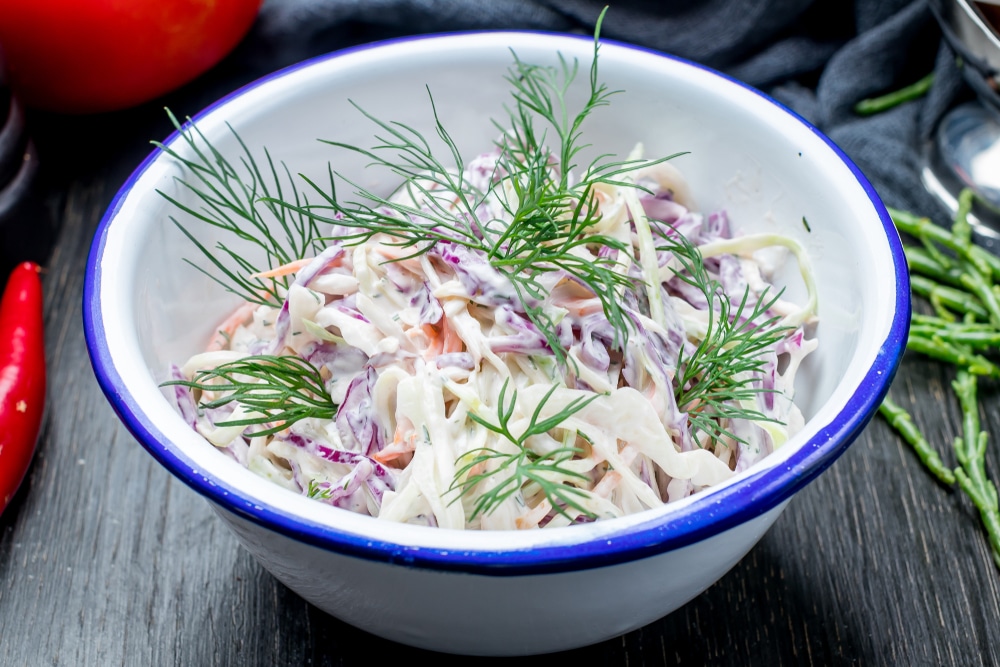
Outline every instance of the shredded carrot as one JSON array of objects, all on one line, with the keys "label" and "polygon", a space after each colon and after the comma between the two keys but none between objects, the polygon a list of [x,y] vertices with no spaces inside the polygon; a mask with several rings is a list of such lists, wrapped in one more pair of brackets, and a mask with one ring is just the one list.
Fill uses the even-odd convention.
[{"label": "shredded carrot", "polygon": [[315,258],[304,258],[293,261],[266,271],[256,273],[249,276],[251,278],[272,278],[292,274],[297,272],[309,264]]},{"label": "shredded carrot", "polygon": [[424,352],[424,358],[429,360],[441,355],[444,348],[444,344],[443,337],[439,331],[433,325],[427,324],[423,324],[420,328],[425,334],[428,340],[428,345]]},{"label": "shredded carrot", "polygon": [[387,446],[372,456],[375,460],[381,463],[388,463],[397,459],[416,450],[416,433],[413,429],[412,424],[405,428],[398,423],[392,444]]},{"label": "shredded carrot", "polygon": [[606,499],[622,480],[622,474],[610,469],[602,478],[600,482],[593,488],[593,493]]},{"label": "shredded carrot", "polygon": [[441,328],[443,333],[443,354],[462,352],[464,347],[464,342],[458,334],[456,330],[451,326],[447,316],[443,316],[440,321]]},{"label": "shredded carrot", "polygon": [[427,335],[422,327],[411,327],[404,330],[404,335],[415,344],[418,348],[422,348],[428,345]]},{"label": "shredded carrot", "polygon": [[534,507],[515,519],[515,525],[517,529],[529,529],[537,527],[540,521],[546,517],[552,509],[552,505],[547,498],[542,500]]},{"label": "shredded carrot", "polygon": [[584,316],[603,311],[603,307],[599,299],[593,297],[585,299],[567,299],[555,304],[565,308],[572,314],[576,316]]},{"label": "shredded carrot", "polygon": [[423,355],[424,359],[430,361],[444,354],[464,351],[464,342],[448,321],[447,317],[442,317],[436,325],[430,324],[423,324],[418,327],[412,327],[406,331],[406,336],[415,342],[424,343]]},{"label": "shredded carrot", "polygon": [[412,254],[412,249],[393,246],[379,245],[376,250],[388,260],[392,261],[396,265],[407,269],[411,272],[418,275],[423,275],[423,270],[420,263],[420,258],[416,256],[407,256]]},{"label": "shredded carrot", "polygon": [[409,443],[405,443],[399,446],[394,444],[386,447],[382,450],[373,455],[373,458],[380,463],[387,464],[403,457],[415,451],[415,440]]},{"label": "shredded carrot", "polygon": [[473,478],[477,476],[486,471],[487,464],[486,461],[481,461],[477,463],[470,468],[467,474],[467,478]]},{"label": "shredded carrot", "polygon": [[256,308],[254,304],[245,302],[230,315],[217,329],[213,337],[205,350],[209,352],[219,351],[227,348],[230,340],[237,328],[245,323],[249,320]]}]

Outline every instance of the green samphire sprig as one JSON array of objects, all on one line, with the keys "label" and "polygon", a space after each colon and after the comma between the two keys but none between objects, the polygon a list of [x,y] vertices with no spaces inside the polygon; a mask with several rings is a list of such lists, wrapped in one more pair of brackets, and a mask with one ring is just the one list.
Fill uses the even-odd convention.
[{"label": "green samphire sprig", "polygon": [[911,273],[912,292],[927,299],[935,315],[913,314],[906,348],[956,366],[956,379],[951,383],[963,414],[962,436],[954,438],[951,450],[958,465],[952,468],[945,464],[940,453],[928,441],[905,410],[887,397],[880,407],[880,413],[912,447],[925,467],[942,483],[950,486],[956,483],[978,510],[996,565],[1000,568],[1000,510],[996,485],[988,476],[985,464],[988,434],[981,429],[979,417],[978,382],[980,377],[1000,378],[1000,367],[985,355],[1000,352],[1000,306],[998,302],[1000,271],[1000,259],[972,243],[968,217],[975,201],[971,189],[960,193],[958,209],[951,229],[938,226],[930,220],[902,211],[890,209],[891,216],[898,230],[912,237],[919,245],[910,245],[904,250]]}]

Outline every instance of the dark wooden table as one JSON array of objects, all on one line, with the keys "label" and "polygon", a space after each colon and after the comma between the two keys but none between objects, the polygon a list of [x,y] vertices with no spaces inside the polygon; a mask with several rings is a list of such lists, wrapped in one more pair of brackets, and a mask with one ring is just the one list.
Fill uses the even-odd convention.
[{"label": "dark wooden table", "polygon": [[[181,115],[191,113],[260,73],[242,64],[239,52],[207,76],[162,100],[125,112],[78,118],[35,113],[31,119],[42,162],[42,195],[59,232],[48,255],[45,275],[49,406],[34,465],[14,502],[0,518],[0,665],[345,665],[398,664],[426,656],[444,665],[468,664],[464,658],[428,654],[367,635],[318,611],[277,582],[243,550],[197,494],[169,475],[133,439],[116,418],[94,379],[82,332],[82,285],[92,233],[118,188],[150,150],[149,141],[168,135],[164,103]],[[842,459],[800,494],[756,548],[716,585],[675,613],[623,637],[557,657],[569,660],[620,665],[702,664],[765,665],[1000,665],[1000,572],[992,562],[974,510],[961,495],[936,485],[890,428],[876,418]],[[949,387],[952,371],[936,363],[907,357],[892,390],[897,401],[910,409],[930,437],[941,446],[959,433],[959,411]],[[1000,440],[997,387],[983,386],[984,425]],[[1000,443],[993,442],[988,460],[992,476],[1000,478]],[[523,659],[520,664],[552,664],[552,656]]]}]

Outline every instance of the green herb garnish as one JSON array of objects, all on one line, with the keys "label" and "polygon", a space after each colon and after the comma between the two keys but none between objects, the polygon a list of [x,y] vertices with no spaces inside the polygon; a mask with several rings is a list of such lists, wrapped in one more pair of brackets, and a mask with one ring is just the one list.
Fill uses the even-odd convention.
[{"label": "green herb garnish", "polygon": [[[633,324],[622,304],[641,301],[642,279],[622,268],[636,262],[632,243],[595,231],[600,218],[598,191],[604,186],[642,189],[630,175],[639,168],[672,159],[619,161],[603,154],[581,166],[583,123],[616,93],[598,80],[598,51],[603,11],[595,28],[588,97],[579,110],[569,110],[566,97],[579,72],[579,63],[560,56],[556,66],[538,66],[515,58],[505,77],[513,91],[505,122],[495,122],[497,159],[492,177],[477,186],[464,177],[463,155],[439,118],[433,97],[428,89],[435,139],[446,148],[446,158],[438,158],[426,137],[408,125],[378,119],[353,102],[360,113],[377,127],[374,147],[362,148],[331,140],[324,143],[362,155],[371,167],[385,169],[401,182],[406,198],[379,195],[327,166],[328,184],[300,175],[312,200],[299,192],[285,166],[279,170],[266,152],[267,168],[262,170],[238,136],[248,184],[195,127],[183,128],[170,116],[194,157],[189,160],[164,147],[196,177],[193,185],[181,181],[199,203],[190,207],[165,194],[180,209],[261,249],[270,269],[320,251],[330,242],[359,246],[379,234],[389,237],[381,243],[405,249],[407,258],[419,256],[446,242],[468,248],[508,280],[527,317],[544,337],[557,362],[565,365],[569,356],[559,337],[560,314],[548,309],[553,273],[564,274],[597,297],[614,334],[610,347],[624,353]],[[688,413],[692,430],[714,441],[734,436],[727,425],[732,418],[776,423],[751,406],[763,389],[753,385],[765,362],[762,355],[787,332],[765,313],[776,302],[765,293],[751,307],[749,289],[739,304],[732,304],[717,281],[710,279],[698,250],[681,236],[656,249],[671,250],[684,268],[677,275],[704,293],[710,314],[705,338],[691,354],[678,358],[677,404]],[[471,518],[489,514],[515,494],[544,495],[556,513],[595,518],[583,501],[590,478],[568,465],[581,451],[572,445],[581,434],[568,434],[561,447],[540,453],[530,447],[530,438],[550,432],[598,397],[578,398],[549,418],[541,419],[542,409],[559,386],[553,386],[536,407],[524,430],[516,435],[510,429],[518,395],[504,384],[499,394],[495,421],[470,411],[468,418],[512,444],[502,450],[485,447],[464,454],[455,464],[458,469],[449,489],[458,501],[483,483],[495,485],[475,499]],[[169,382],[221,394],[201,407],[210,409],[237,402],[239,415],[219,426],[260,426],[254,435],[271,435],[306,417],[333,419],[337,410],[316,368],[296,357],[253,356],[198,373],[194,380]],[[213,278],[250,302],[281,306],[288,278],[261,278],[261,270],[223,243],[209,249],[175,221],[215,268]],[[502,208],[498,218],[482,221],[479,214],[488,201]],[[338,196],[338,181],[354,189],[349,199]],[[646,273],[656,273],[657,265],[644,255]],[[326,224],[337,230],[337,236],[322,236]],[[329,340],[315,324],[312,334]]]},{"label": "green herb garnish", "polygon": [[[572,508],[587,517],[594,518],[594,513],[579,503],[578,498],[587,496],[586,492],[572,485],[574,479],[585,483],[590,481],[588,477],[562,465],[582,451],[577,447],[561,447],[543,454],[533,451],[526,443],[530,437],[547,433],[587,406],[600,395],[572,400],[562,411],[540,421],[541,410],[559,386],[555,384],[539,402],[523,432],[516,436],[508,428],[517,403],[517,390],[511,392],[510,401],[506,400],[509,381],[505,381],[499,393],[496,424],[473,412],[468,417],[485,428],[501,436],[515,446],[515,453],[507,453],[486,447],[468,452],[458,459],[459,465],[449,491],[459,491],[457,499],[469,493],[485,480],[492,478],[499,480],[493,488],[483,493],[477,498],[470,519],[490,514],[505,501],[530,483],[535,483],[556,512],[569,517],[566,508]],[[469,475],[473,470],[485,466],[487,470]]]},{"label": "green herb garnish", "polygon": [[235,402],[249,413],[246,417],[217,423],[218,426],[266,426],[252,434],[257,437],[274,434],[305,418],[333,419],[338,407],[329,395],[319,371],[306,360],[293,356],[254,355],[220,365],[212,369],[197,371],[193,381],[179,380],[164,382],[163,386],[180,385],[205,392],[222,392],[222,396],[213,400],[199,402],[202,409],[218,408]]},{"label": "green herb garnish", "polygon": [[[675,155],[652,161],[616,161],[603,154],[589,163],[576,183],[569,179],[582,149],[581,127],[593,110],[607,105],[613,94],[598,78],[599,35],[603,12],[597,23],[589,80],[590,94],[580,111],[572,115],[565,98],[578,72],[578,63],[560,57],[558,66],[546,67],[525,63],[516,56],[505,78],[512,86],[513,105],[505,125],[493,121],[502,135],[496,146],[500,156],[486,190],[478,188],[462,177],[464,165],[459,149],[439,119],[428,89],[437,138],[447,147],[448,164],[438,160],[425,136],[409,126],[376,118],[355,104],[359,111],[379,128],[376,147],[365,149],[335,141],[323,142],[364,155],[372,167],[384,168],[402,180],[411,200],[424,202],[423,208],[371,192],[331,168],[327,186],[304,177],[323,203],[299,205],[275,199],[267,201],[318,223],[335,224],[350,231],[335,240],[358,245],[381,233],[397,239],[389,243],[408,249],[413,256],[428,252],[439,242],[451,242],[482,253],[491,265],[511,282],[530,320],[537,327],[560,362],[567,358],[557,333],[557,324],[543,307],[549,295],[540,279],[546,272],[563,271],[594,292],[615,332],[614,345],[623,349],[631,325],[620,305],[623,290],[635,289],[635,280],[620,272],[614,253],[630,257],[631,245],[593,230],[600,218],[595,187],[602,183],[637,188],[620,177],[640,167],[672,159]],[[478,220],[482,204],[495,197],[510,220]],[[337,197],[336,178],[353,186],[359,201],[347,201]],[[615,252],[606,255],[580,257],[578,249],[604,247]]]},{"label": "green herb garnish", "polygon": [[333,497],[334,490],[329,485],[323,486],[315,479],[311,479],[310,478],[306,494],[307,498],[322,500],[327,500]]},{"label": "green herb garnish", "polygon": [[[231,162],[216,149],[193,124],[185,129],[169,109],[166,113],[195,158],[185,158],[172,148],[158,142],[153,143],[181,163],[195,180],[194,184],[178,177],[175,182],[199,201],[198,207],[188,206],[163,191],[157,191],[174,205],[194,218],[231,234],[241,241],[261,249],[267,261],[267,267],[260,267],[249,261],[245,251],[238,251],[221,242],[211,249],[202,244],[187,228],[174,218],[173,222],[222,275],[214,274],[185,259],[190,264],[230,291],[249,302],[280,307],[283,301],[281,294],[288,286],[287,277],[265,279],[252,277],[265,268],[270,269],[323,250],[321,235],[315,221],[291,207],[276,204],[284,195],[281,176],[269,153],[265,150],[266,172],[261,169],[253,155],[236,132],[232,130],[244,153],[240,159],[248,178],[241,177]],[[280,167],[287,180],[292,202],[297,206],[307,205],[308,200],[300,194],[284,164]],[[274,232],[269,219],[277,220],[278,233]]]},{"label": "green herb garnish", "polygon": [[671,252],[683,268],[675,274],[678,278],[694,287],[704,296],[708,303],[706,333],[693,352],[686,355],[682,346],[679,354],[675,384],[675,396],[678,407],[687,414],[694,434],[703,433],[712,443],[726,437],[739,442],[744,441],[726,428],[729,421],[739,419],[760,422],[779,423],[753,407],[759,394],[777,391],[755,385],[766,361],[763,355],[786,336],[790,327],[778,326],[779,316],[767,316],[767,312],[781,296],[781,292],[770,298],[766,290],[751,308],[748,287],[735,308],[719,282],[711,278],[705,267],[701,253],[681,234],[662,237],[664,242],[656,249]]},{"label": "green herb garnish", "polygon": [[[329,184],[322,185],[300,174],[320,201],[312,204],[297,189],[285,170],[292,198],[284,197],[278,170],[267,153],[268,179],[242,141],[242,161],[251,181],[243,184],[233,166],[194,128],[184,130],[171,114],[171,118],[197,159],[187,159],[159,144],[169,154],[180,160],[197,179],[201,186],[180,182],[203,204],[197,210],[163,194],[180,209],[263,249],[270,269],[320,250],[328,240],[360,245],[378,233],[396,237],[389,244],[411,249],[411,256],[422,254],[445,240],[483,253],[491,265],[510,281],[527,314],[560,362],[566,361],[555,321],[543,308],[549,292],[539,279],[545,274],[562,270],[596,294],[616,335],[612,345],[623,350],[631,324],[620,305],[623,291],[636,288],[636,280],[622,273],[614,254],[630,258],[631,244],[592,231],[599,218],[595,187],[602,184],[639,188],[621,177],[637,168],[671,159],[619,161],[602,154],[590,162],[577,182],[569,181],[581,151],[588,147],[581,140],[582,124],[594,110],[607,105],[614,93],[598,80],[599,35],[605,12],[601,13],[594,32],[594,53],[589,72],[590,93],[582,108],[573,115],[565,98],[578,72],[578,62],[559,57],[559,66],[546,67],[525,63],[516,56],[505,78],[512,86],[513,105],[505,125],[493,121],[502,135],[496,146],[500,153],[493,179],[484,191],[462,178],[464,165],[460,150],[440,121],[428,88],[436,136],[447,148],[448,164],[438,159],[425,136],[410,126],[378,119],[353,102],[354,106],[382,132],[370,150],[330,140],[324,143],[361,154],[370,160],[369,167],[382,167],[401,179],[412,199],[425,203],[424,207],[398,202],[369,190],[329,167]],[[236,251],[221,243],[216,246],[226,262],[174,221],[222,275],[211,277],[250,302],[280,304],[279,289],[287,286],[286,280],[251,277],[260,271]],[[479,207],[491,197],[499,201],[510,221],[478,221]],[[354,188],[358,202],[339,198],[335,181],[339,178]],[[332,224],[351,231],[331,239],[321,235],[320,224]],[[612,253],[581,258],[578,249],[607,247]],[[282,236],[270,233],[264,213],[278,217]]]}]

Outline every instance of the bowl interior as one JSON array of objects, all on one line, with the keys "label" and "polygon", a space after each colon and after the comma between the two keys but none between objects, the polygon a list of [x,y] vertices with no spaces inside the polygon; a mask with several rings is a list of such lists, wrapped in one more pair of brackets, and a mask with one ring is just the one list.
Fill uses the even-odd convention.
[{"label": "bowl interior", "polygon": [[[701,67],[624,45],[604,43],[600,51],[600,78],[619,92],[608,107],[596,110],[583,129],[592,154],[613,153],[624,158],[641,141],[649,158],[685,151],[672,162],[685,175],[701,213],[725,209],[736,231],[775,231],[795,237],[808,249],[819,292],[819,348],[799,372],[796,400],[807,418],[806,428],[777,452],[725,486],[739,485],[786,465],[806,448],[827,450],[824,466],[847,444],[836,441],[848,421],[860,419],[856,404],[870,409],[892,374],[901,349],[898,339],[905,281],[897,243],[880,203],[860,173],[818,132],[758,93]],[[440,549],[516,548],[599,539],[711,502],[699,496],[632,517],[584,526],[503,537],[383,524],[295,496],[239,467],[194,434],[172,410],[159,386],[169,366],[202,349],[217,324],[235,307],[236,298],[182,261],[184,257],[204,266],[199,254],[168,219],[176,213],[157,189],[186,200],[174,179],[182,173],[177,163],[159,151],[130,179],[104,221],[91,258],[88,339],[98,374],[128,426],[154,455],[212,499],[260,520],[262,507],[312,531],[336,530],[394,543]],[[274,160],[324,183],[328,164],[358,184],[387,194],[399,183],[384,172],[366,170],[364,157],[317,142],[324,138],[369,147],[377,130],[350,102],[380,118],[402,122],[434,138],[429,88],[440,119],[467,159],[489,149],[497,133],[489,119],[503,120],[511,86],[503,78],[514,50],[523,61],[554,64],[558,51],[582,67],[570,97],[572,109],[583,99],[593,40],[528,33],[492,33],[406,40],[325,57],[275,75],[225,99],[196,118],[197,126],[222,153],[235,157],[240,149],[228,126],[232,126],[260,161],[265,146]],[[782,274],[790,298],[800,300],[805,293],[792,256]],[[209,245],[220,237],[191,220],[184,223]],[[794,484],[795,477],[775,477],[768,484]],[[176,134],[167,143],[184,151]]]}]

